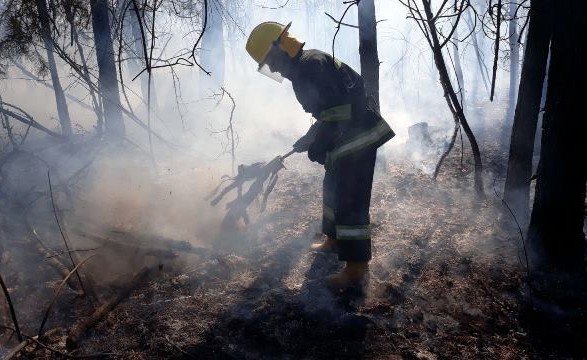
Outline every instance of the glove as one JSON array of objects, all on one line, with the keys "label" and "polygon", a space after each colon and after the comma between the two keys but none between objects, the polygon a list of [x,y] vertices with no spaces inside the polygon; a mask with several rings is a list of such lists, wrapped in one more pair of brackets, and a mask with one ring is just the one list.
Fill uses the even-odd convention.
[{"label": "glove", "polygon": [[311,161],[320,163],[320,164],[324,165],[326,158],[326,153],[322,148],[319,143],[313,142],[313,143],[309,145],[308,152],[308,157]]},{"label": "glove", "polygon": [[300,153],[308,151],[309,146],[310,142],[307,136],[302,136],[301,138],[296,141],[293,145],[293,150],[294,148],[295,152]]},{"label": "glove", "polygon": [[314,142],[320,126],[318,122],[315,122],[309,129],[306,134],[296,141],[293,146],[294,150],[299,153],[308,151],[310,144]]}]

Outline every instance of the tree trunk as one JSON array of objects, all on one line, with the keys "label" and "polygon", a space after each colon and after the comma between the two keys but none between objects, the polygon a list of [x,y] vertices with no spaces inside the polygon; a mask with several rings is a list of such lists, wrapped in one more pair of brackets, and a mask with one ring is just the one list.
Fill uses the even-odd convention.
[{"label": "tree trunk", "polygon": [[60,83],[59,77],[53,52],[53,45],[51,35],[51,25],[46,0],[35,0],[41,26],[41,32],[43,40],[47,53],[48,65],[52,81],[53,88],[55,95],[57,111],[63,135],[67,137],[71,136],[72,132],[71,122],[65,97],[64,92]]},{"label": "tree trunk", "polygon": [[528,243],[530,247],[533,265],[544,272],[560,271],[572,273],[585,273],[585,236],[584,232],[587,171],[587,150],[586,145],[587,123],[584,117],[584,96],[582,91],[587,80],[586,58],[584,48],[587,41],[587,36],[584,24],[584,15],[587,11],[587,3],[583,0],[570,0],[563,5],[559,4],[552,5],[553,27],[548,85],[545,113],[543,118],[542,143],[533,210],[528,233]]},{"label": "tree trunk", "polygon": [[533,0],[531,5],[527,39],[517,104],[515,112],[510,144],[508,166],[504,194],[504,199],[521,223],[527,224],[529,213],[530,180],[532,173],[532,162],[535,137],[545,77],[551,31],[551,21],[548,6],[549,0]]},{"label": "tree trunk", "polygon": [[115,64],[108,5],[107,0],[90,0],[91,12],[99,75],[99,87],[102,98],[103,110],[105,121],[105,129],[107,134],[122,138],[125,134],[125,127],[123,122],[116,68]]},{"label": "tree trunk", "polygon": [[369,97],[371,97],[374,103],[370,104],[380,111],[379,92],[379,67],[380,65],[378,56],[377,41],[376,16],[374,0],[360,0],[358,7],[359,43],[359,49],[361,69],[361,75],[364,80],[366,92]]},{"label": "tree trunk", "polygon": [[200,62],[203,68],[211,72],[210,76],[203,72],[200,72],[200,90],[201,96],[209,96],[209,89],[218,89],[224,84],[225,62],[225,53],[224,44],[223,23],[222,14],[219,8],[219,4],[215,2],[209,2],[208,7],[208,20],[206,29],[202,39],[202,44],[200,52]]}]

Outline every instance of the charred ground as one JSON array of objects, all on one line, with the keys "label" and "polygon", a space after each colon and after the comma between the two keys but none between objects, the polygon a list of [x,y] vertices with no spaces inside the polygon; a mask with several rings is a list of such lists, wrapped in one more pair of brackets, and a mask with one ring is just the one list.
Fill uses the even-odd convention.
[{"label": "charred ground", "polygon": [[[151,269],[149,276],[100,321],[81,337],[75,350],[67,352],[65,340],[75,326],[94,311],[97,305],[67,289],[60,294],[45,329],[60,329],[43,342],[54,349],[74,355],[101,353],[106,357],[130,359],[181,358],[352,358],[403,359],[482,358],[501,359],[575,357],[585,356],[585,312],[549,311],[551,324],[563,321],[567,343],[560,345],[560,338],[550,337],[529,303],[523,247],[516,228],[503,229],[504,207],[493,193],[494,176],[499,176],[500,155],[497,144],[485,138],[486,198],[475,197],[466,147],[462,167],[460,149],[453,151],[436,183],[406,160],[391,159],[378,171],[374,185],[371,210],[374,238],[374,255],[369,286],[365,294],[350,292],[332,294],[321,280],[341,266],[334,255],[309,253],[308,248],[320,226],[322,170],[318,167],[307,168],[301,159],[288,163],[264,213],[256,215],[253,226],[221,231],[216,237],[186,251],[169,248],[170,240],[129,231],[93,233],[112,242],[100,245],[97,262],[89,261],[85,273],[98,275],[92,285],[102,303],[128,286],[131,275],[145,267]],[[28,223],[11,219],[2,225],[2,266],[24,334],[34,335],[61,278],[47,263],[47,259],[36,249]],[[51,358],[56,353],[31,345],[19,354],[24,357]],[[40,238],[55,239],[55,224],[39,223],[35,227]],[[7,329],[2,337],[5,355],[15,344],[14,334]],[[149,251],[131,244],[147,238]],[[4,315],[3,324],[8,325],[11,320]],[[57,248],[58,238],[49,243]],[[30,264],[25,271],[18,264]],[[116,242],[128,245],[116,248]]]}]

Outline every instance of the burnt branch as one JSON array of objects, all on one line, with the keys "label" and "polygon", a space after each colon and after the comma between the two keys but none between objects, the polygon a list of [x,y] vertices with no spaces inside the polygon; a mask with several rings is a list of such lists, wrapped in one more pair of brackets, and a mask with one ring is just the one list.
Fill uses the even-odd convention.
[{"label": "burnt branch", "polygon": [[86,319],[76,324],[70,332],[66,339],[66,347],[71,350],[77,347],[77,344],[83,335],[90,329],[97,324],[116,307],[119,303],[130,295],[135,288],[136,288],[146,280],[150,274],[154,273],[154,268],[145,267],[134,275],[128,284],[122,288],[122,291],[115,295],[99,307]]},{"label": "burnt branch", "polygon": [[43,317],[41,324],[39,328],[38,333],[39,339],[43,334],[43,330],[52,308],[57,300],[59,295],[67,281],[74,273],[77,273],[78,269],[89,260],[95,256],[95,254],[87,257],[79,263],[70,272],[61,282],[59,286],[55,292],[54,297],[48,305]]}]

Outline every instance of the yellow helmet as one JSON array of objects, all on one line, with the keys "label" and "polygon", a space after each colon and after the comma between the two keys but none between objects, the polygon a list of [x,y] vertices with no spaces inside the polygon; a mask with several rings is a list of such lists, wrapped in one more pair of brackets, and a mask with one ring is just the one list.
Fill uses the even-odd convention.
[{"label": "yellow helmet", "polygon": [[275,22],[265,22],[258,25],[254,28],[249,36],[246,46],[246,50],[255,61],[260,65],[264,62],[266,57],[270,50],[274,42],[278,42],[281,49],[287,53],[292,58],[296,56],[304,45],[305,44],[287,32],[292,23],[285,25]]}]

